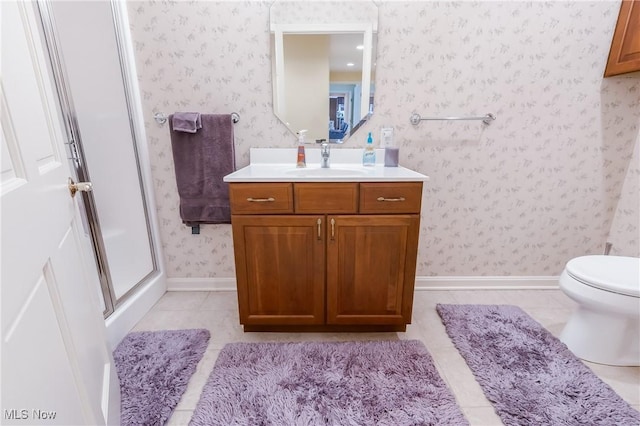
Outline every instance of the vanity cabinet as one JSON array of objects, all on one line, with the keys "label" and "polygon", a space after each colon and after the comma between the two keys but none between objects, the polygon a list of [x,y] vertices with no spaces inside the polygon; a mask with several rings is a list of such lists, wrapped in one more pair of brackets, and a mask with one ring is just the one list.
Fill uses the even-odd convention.
[{"label": "vanity cabinet", "polygon": [[246,331],[259,330],[404,330],[411,319],[419,229],[422,182],[271,182],[267,183],[230,183],[230,194],[240,320]]}]

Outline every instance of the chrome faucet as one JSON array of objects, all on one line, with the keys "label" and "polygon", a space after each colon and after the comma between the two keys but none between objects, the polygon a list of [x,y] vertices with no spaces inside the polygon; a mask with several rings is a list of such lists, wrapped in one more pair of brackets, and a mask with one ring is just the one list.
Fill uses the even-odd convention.
[{"label": "chrome faucet", "polygon": [[330,151],[329,144],[325,142],[321,144],[321,168],[329,168]]}]

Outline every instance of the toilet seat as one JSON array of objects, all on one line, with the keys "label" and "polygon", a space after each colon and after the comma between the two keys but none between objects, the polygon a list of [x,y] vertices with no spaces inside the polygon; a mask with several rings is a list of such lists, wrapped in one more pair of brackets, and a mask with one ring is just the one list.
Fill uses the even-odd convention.
[{"label": "toilet seat", "polygon": [[565,269],[568,275],[574,279],[588,286],[619,294],[640,298],[640,258],[616,256],[594,255],[575,258],[568,262]]}]

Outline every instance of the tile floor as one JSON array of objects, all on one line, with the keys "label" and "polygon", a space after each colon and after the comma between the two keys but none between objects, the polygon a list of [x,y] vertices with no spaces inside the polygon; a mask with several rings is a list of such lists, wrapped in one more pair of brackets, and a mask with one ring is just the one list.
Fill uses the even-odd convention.
[{"label": "tile floor", "polygon": [[[207,328],[211,333],[210,343],[168,425],[187,425],[219,352],[226,343],[242,341],[297,341],[320,340],[336,341],[347,340],[420,339],[430,352],[441,375],[453,392],[459,405],[472,425],[489,426],[502,424],[464,361],[448,337],[435,309],[437,303],[511,304],[519,306],[556,336],[560,333],[574,306],[573,302],[558,290],[499,290],[491,291],[479,290],[471,291],[458,290],[454,291],[416,291],[414,299],[413,322],[404,333],[244,333],[238,319],[236,292],[168,292],[136,326],[134,331],[191,328]],[[640,411],[640,367],[613,367],[587,363],[590,368],[625,400]]]}]

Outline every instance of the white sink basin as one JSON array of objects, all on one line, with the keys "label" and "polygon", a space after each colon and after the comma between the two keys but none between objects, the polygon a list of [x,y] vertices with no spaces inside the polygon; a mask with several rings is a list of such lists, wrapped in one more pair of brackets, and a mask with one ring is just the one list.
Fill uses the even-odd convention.
[{"label": "white sink basin", "polygon": [[336,178],[358,176],[364,176],[369,174],[370,170],[368,170],[364,167],[344,167],[336,166],[338,167],[322,168],[316,167],[298,168],[288,169],[284,171],[284,174],[291,176],[308,177],[319,177]]},{"label": "white sink basin", "polygon": [[428,181],[429,177],[403,167],[385,167],[382,161],[384,157],[384,150],[376,150],[376,156],[378,163],[372,167],[363,167],[362,162],[362,149],[350,149],[340,148],[332,149],[329,168],[325,169],[321,168],[321,153],[319,148],[310,148],[306,149],[307,168],[296,168],[297,148],[250,148],[250,164],[224,177],[224,182],[371,182]]}]

